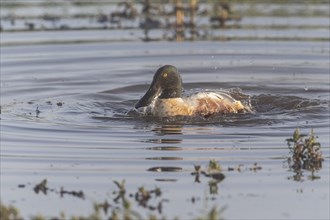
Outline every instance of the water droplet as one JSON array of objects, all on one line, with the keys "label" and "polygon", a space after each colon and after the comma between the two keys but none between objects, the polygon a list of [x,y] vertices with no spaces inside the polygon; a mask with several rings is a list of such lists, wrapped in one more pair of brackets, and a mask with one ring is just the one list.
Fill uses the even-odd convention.
[{"label": "water droplet", "polygon": [[215,65],[214,70],[217,70],[219,68],[216,66]]},{"label": "water droplet", "polygon": [[304,90],[307,91],[310,89],[306,86],[308,85],[305,85]]},{"label": "water droplet", "polygon": [[214,56],[211,56],[212,59],[214,59]]}]

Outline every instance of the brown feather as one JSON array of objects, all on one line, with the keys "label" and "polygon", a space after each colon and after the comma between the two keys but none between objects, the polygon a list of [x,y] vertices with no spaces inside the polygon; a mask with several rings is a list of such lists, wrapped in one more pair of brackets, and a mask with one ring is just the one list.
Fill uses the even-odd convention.
[{"label": "brown feather", "polygon": [[186,99],[178,98],[160,99],[156,100],[153,111],[153,115],[160,117],[165,117],[181,115],[184,116],[195,116],[200,115],[206,117],[215,114],[237,113],[245,110],[246,108],[241,102],[233,99],[224,98],[221,96],[214,93],[204,93],[189,97]]}]

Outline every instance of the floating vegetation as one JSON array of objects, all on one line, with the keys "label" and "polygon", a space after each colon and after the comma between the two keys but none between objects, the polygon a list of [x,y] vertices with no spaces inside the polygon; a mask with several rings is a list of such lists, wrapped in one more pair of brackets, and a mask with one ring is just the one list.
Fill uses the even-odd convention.
[{"label": "floating vegetation", "polygon": [[35,113],[36,111],[36,117],[38,118],[40,113],[42,112],[39,110],[39,106],[37,105],[36,109]]},{"label": "floating vegetation", "polygon": [[80,199],[85,199],[85,197],[83,191],[79,190],[81,191],[68,191],[63,189],[65,188],[61,187],[60,192],[61,197],[63,197],[65,193],[66,194],[71,195],[75,197],[82,198]]},{"label": "floating vegetation", "polygon": [[260,165],[259,167],[257,163],[253,163],[255,164],[250,168],[248,169],[251,171],[257,172],[257,171],[262,169],[262,168]]},{"label": "floating vegetation", "polygon": [[[71,195],[78,198],[83,199],[85,198],[83,191],[73,191],[75,190],[69,191],[64,189],[64,187],[61,187],[59,192],[55,189],[49,188],[47,185],[47,179],[45,179],[40,182],[41,183],[36,184],[34,188],[33,189],[36,194],[37,194],[40,192],[42,192],[46,196],[48,191],[52,192],[56,192],[56,193],[60,194],[61,197],[64,197],[65,194],[70,195]],[[22,188],[23,184],[19,184],[18,187],[21,188]]]},{"label": "floating vegetation", "polygon": [[225,211],[226,207],[220,208],[220,209],[215,206],[203,216],[197,218],[197,220],[222,220],[223,218],[221,216],[224,211]]},{"label": "floating vegetation", "polygon": [[[203,168],[199,165],[194,165],[194,170],[195,171],[190,174],[196,177],[195,178],[194,182],[200,183],[201,182],[200,178],[202,174],[204,176],[211,179],[208,180],[209,192],[211,194],[218,194],[218,184],[225,179],[225,175],[222,172],[223,170],[221,166],[216,160],[213,159],[209,161],[209,163],[206,168],[206,171],[202,169]],[[248,171],[256,172],[262,170],[262,168],[258,163],[254,163],[251,167],[246,167],[245,168],[243,164],[240,164],[236,167],[228,167],[227,170],[228,172],[237,171],[239,172]],[[190,200],[194,203],[197,200],[194,197]]]},{"label": "floating vegetation", "polygon": [[[163,198],[163,192],[161,188],[157,187],[150,189],[141,186],[133,193],[128,192],[125,186],[125,180],[120,181],[114,181],[116,188],[112,194],[115,197],[111,200],[107,199],[100,203],[94,202],[93,207],[93,212],[86,216],[74,216],[68,217],[65,213],[61,213],[60,216],[52,217],[51,219],[65,220],[69,219],[74,220],[117,220],[121,219],[134,220],[149,220],[168,219],[163,214],[163,206],[165,202],[171,202],[167,199]],[[207,177],[211,177],[212,185],[209,181],[210,189],[217,190],[217,184],[224,179],[224,175],[220,173],[220,165],[215,160],[211,160],[207,168],[208,172],[202,171],[199,166],[195,166],[196,172],[201,173]],[[83,191],[71,191],[65,190],[63,186],[58,190],[48,187],[48,182],[46,178],[32,188],[37,194],[41,192],[46,195],[48,192],[52,192],[60,194],[61,198],[66,194],[83,199],[86,197]],[[26,218],[20,216],[18,209],[13,206],[1,204],[0,215],[0,219],[13,220],[22,220]],[[221,208],[214,206],[209,209],[206,208],[201,216],[192,217],[191,219],[202,220],[219,220],[225,208]],[[32,220],[42,220],[50,218],[42,215],[33,215],[28,218]],[[149,212],[139,212],[135,209],[139,207]],[[193,197],[190,201],[194,202],[197,198]],[[21,184],[17,187],[22,188],[19,186],[26,184]]]},{"label": "floating vegetation", "polygon": [[252,167],[244,167],[244,165],[242,164],[240,164],[236,167],[228,167],[228,171],[236,171],[241,172],[249,170],[250,171],[256,172],[263,169],[262,168],[259,164],[258,166],[258,163],[254,163]]},{"label": "floating vegetation", "polygon": [[[101,204],[94,204],[94,211],[90,214],[86,216],[71,216],[69,219],[63,212],[57,217],[53,217],[50,219],[57,220],[114,220],[118,220],[122,219],[129,220],[166,220],[166,217],[158,217],[154,215],[150,215],[149,217],[143,217],[137,213],[124,213],[112,212],[110,216],[106,218],[100,214],[100,208],[107,211],[110,206],[106,201]],[[10,205],[8,206],[0,202],[0,220],[25,220],[19,215],[19,210],[15,207]],[[190,218],[197,220],[220,220],[224,219],[221,216],[224,211],[226,207],[220,208],[214,206],[209,210],[207,211],[201,216]],[[41,215],[38,215],[29,217],[29,219],[34,220],[45,220],[50,218]],[[173,218],[178,220],[180,218]]]},{"label": "floating vegetation", "polygon": [[200,165],[194,165],[194,167],[195,171],[190,174],[195,176],[195,182],[201,183],[200,178],[201,174],[206,177],[210,178],[208,182],[210,195],[211,194],[218,194],[218,184],[225,179],[225,175],[222,173],[221,172],[221,167],[219,163],[215,160],[214,159],[210,160],[208,165],[206,169],[208,171],[207,172],[203,170],[202,169]]},{"label": "floating vegetation", "polygon": [[41,192],[46,195],[47,195],[48,188],[47,185],[47,179],[42,180],[39,184],[36,184],[34,188],[34,191],[37,195],[40,191]]},{"label": "floating vegetation", "polygon": [[129,197],[134,199],[129,199],[126,195],[125,180],[120,181],[122,182],[114,181],[117,188],[113,193],[116,197],[112,200],[115,204],[111,205],[106,202],[97,207],[102,207],[106,215],[110,207],[113,215],[110,219],[117,219],[112,217],[115,216],[120,219],[136,219],[132,216],[138,216],[138,219],[145,219],[131,209],[132,205],[138,205],[138,206],[153,212],[153,211],[157,211],[160,215],[162,213],[163,203],[169,200],[161,198],[162,194],[161,189],[157,187],[154,189],[149,190],[144,187],[139,187],[135,193],[129,193]]},{"label": "floating vegetation", "polygon": [[208,172],[219,172],[221,171],[221,167],[220,165],[216,160],[212,159],[213,160],[210,160],[207,168]]},{"label": "floating vegetation", "polygon": [[292,163],[292,168],[297,169],[304,169],[308,170],[319,169],[322,167],[322,163],[323,159],[322,154],[320,150],[321,146],[319,142],[316,142],[316,137],[314,132],[312,128],[309,137],[300,133],[299,129],[298,128],[294,131],[293,138],[291,138],[287,139],[288,145],[289,148],[292,155],[291,160],[292,158],[293,165]]},{"label": "floating vegetation", "polygon": [[22,218],[20,216],[19,211],[15,207],[10,205],[8,206],[4,205],[1,201],[0,203],[0,219],[3,220],[21,220]]},{"label": "floating vegetation", "polygon": [[300,131],[297,127],[294,132],[292,138],[287,139],[287,143],[290,150],[292,156],[288,158],[288,161],[290,169],[293,169],[296,174],[293,177],[294,180],[299,181],[303,181],[303,170],[311,171],[312,175],[308,178],[312,180],[320,178],[314,175],[314,172],[321,169],[323,160],[322,154],[320,150],[321,144],[315,140],[317,139],[313,130],[313,128],[308,136],[300,133]]}]

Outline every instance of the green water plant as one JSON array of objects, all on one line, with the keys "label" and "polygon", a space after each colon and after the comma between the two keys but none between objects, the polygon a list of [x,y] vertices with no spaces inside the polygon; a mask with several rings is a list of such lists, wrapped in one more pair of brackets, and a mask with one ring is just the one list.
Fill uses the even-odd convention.
[{"label": "green water plant", "polygon": [[[112,199],[107,199],[102,202],[94,202],[92,212],[87,215],[74,215],[70,217],[62,212],[59,216],[55,216],[49,219],[56,220],[108,220],[118,220],[122,219],[129,220],[166,220],[167,218],[163,213],[164,204],[170,202],[169,200],[164,198],[162,189],[158,187],[148,189],[143,186],[139,187],[135,192],[129,192],[126,187],[125,180],[120,181],[114,181],[115,188],[112,193]],[[205,171],[198,165],[195,166],[195,170],[192,174],[197,176],[201,175],[207,178],[210,190],[210,194],[218,194],[218,183],[222,181],[225,177],[221,172],[221,166],[216,160],[210,160],[208,165],[205,167]],[[58,194],[62,198],[66,195],[72,196],[81,199],[86,200],[85,195],[83,191],[71,191],[65,190],[63,186],[59,189],[52,188],[47,179],[44,179],[33,187],[33,191],[37,194],[42,194],[46,195],[53,194]],[[0,202],[1,207],[0,212],[0,219],[11,220],[21,220],[26,219],[20,216],[18,209],[11,205],[5,205]],[[221,216],[224,209],[214,206],[211,208],[205,207],[200,216],[191,217],[191,219],[210,220],[222,219]],[[40,214],[36,215],[32,215],[27,219],[35,220],[45,220],[50,218]],[[26,184],[19,184],[18,188],[25,188]]]},{"label": "green water plant", "polygon": [[219,163],[214,159],[211,159],[209,162],[209,163],[207,168],[208,172],[219,172],[221,171],[221,167]]},{"label": "green water plant", "polygon": [[[50,218],[48,218],[42,215],[38,215],[32,216],[27,219],[34,220],[49,220],[47,219],[56,220],[123,220],[121,219],[130,220],[165,220],[168,218],[162,217],[158,217],[155,215],[150,215],[147,217],[143,217],[139,213],[131,214],[123,213],[119,211],[115,211],[111,213],[109,217],[105,217],[101,215],[101,211],[99,206],[94,203],[94,210],[91,214],[84,216],[78,215],[74,215],[69,217],[62,213],[58,216]],[[0,203],[0,220],[25,220],[26,218],[21,217],[17,208],[11,205],[5,205],[2,203]],[[213,206],[210,210],[206,210],[201,216],[194,217],[190,219],[197,220],[222,220],[222,214],[225,208],[220,208]],[[173,219],[179,220],[179,218],[175,218]]]},{"label": "green water plant", "polygon": [[3,220],[22,220],[22,218],[19,213],[18,209],[11,205],[7,206],[0,202],[0,219]]},{"label": "green water plant", "polygon": [[209,163],[206,168],[206,171],[203,170],[200,165],[194,165],[194,167],[195,171],[190,174],[195,176],[195,182],[201,183],[200,178],[202,174],[204,176],[210,179],[208,179],[209,190],[210,194],[218,194],[218,184],[225,179],[225,175],[221,172],[222,170],[220,164],[215,160],[213,159],[209,161]]},{"label": "green water plant", "polygon": [[223,220],[222,215],[222,214],[226,208],[227,207],[221,208],[219,208],[215,206],[213,206],[207,213],[202,216],[196,218],[196,220]]},{"label": "green water plant", "polygon": [[299,128],[296,128],[293,134],[292,138],[287,139],[287,143],[291,153],[291,159],[293,162],[292,168],[299,169],[304,169],[308,170],[319,169],[322,167],[322,163],[323,159],[321,151],[320,152],[321,145],[320,143],[316,141],[317,137],[315,134],[313,128],[311,131],[309,135],[309,136],[300,133],[300,132]]},{"label": "green water plant", "polygon": [[206,168],[206,171],[202,169],[203,168],[199,165],[194,165],[194,167],[195,171],[190,174],[195,176],[195,182],[200,182],[200,176],[203,175],[206,177],[208,177],[214,180],[221,181],[225,178],[225,175],[221,172],[222,170],[220,164],[215,160],[213,159],[209,161],[209,163]]},{"label": "green water plant", "polygon": [[317,141],[317,137],[312,128],[309,135],[301,134],[299,128],[296,128],[293,134],[292,138],[286,139],[291,156],[288,159],[289,167],[294,170],[295,174],[292,178],[297,181],[302,181],[303,174],[303,170],[311,171],[312,175],[308,178],[313,180],[320,178],[316,176],[315,177],[314,172],[321,169],[322,167],[323,158],[321,150],[321,144]]}]

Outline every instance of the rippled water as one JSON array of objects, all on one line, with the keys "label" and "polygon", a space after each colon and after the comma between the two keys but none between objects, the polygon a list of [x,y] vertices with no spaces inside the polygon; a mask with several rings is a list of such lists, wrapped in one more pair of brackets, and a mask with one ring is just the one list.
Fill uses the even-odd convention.
[{"label": "rippled water", "polygon": [[[229,219],[250,218],[300,218],[329,219],[329,42],[257,42],[239,41],[230,42],[143,43],[139,42],[67,44],[50,45],[8,46],[1,47],[1,201],[18,206],[24,216],[40,213],[49,216],[57,215],[62,211],[68,214],[82,214],[92,212],[92,202],[113,198],[112,191],[116,189],[112,181],[125,179],[128,190],[133,191],[140,186],[152,187],[157,186],[162,187],[164,196],[170,201],[164,204],[164,212],[168,217],[175,216],[186,218],[203,213],[203,208],[215,205],[226,208],[222,216]],[[236,97],[245,99],[249,96],[256,113],[211,117],[206,119],[181,117],[160,119],[127,114],[146,91],[156,69],[163,64],[175,65],[181,73],[186,93],[204,90],[228,90]],[[311,180],[311,173],[305,170],[301,181],[293,181],[294,172],[289,169],[286,158],[290,156],[285,139],[291,137],[296,126],[307,134],[313,128],[318,137],[325,160],[321,169],[315,173],[321,179]],[[192,175],[195,164],[205,167],[210,159],[218,160],[226,177],[218,186],[218,194],[209,194],[208,179],[201,179],[201,183],[195,183]],[[85,200],[69,197],[60,198],[57,194],[36,195],[31,188],[45,177],[50,187],[83,190],[86,195]],[[227,170],[244,164],[243,172]],[[256,163],[263,168],[254,172],[249,169]],[[26,188],[19,188],[18,184],[26,184]],[[190,202],[192,197],[198,198],[195,203]]]}]

